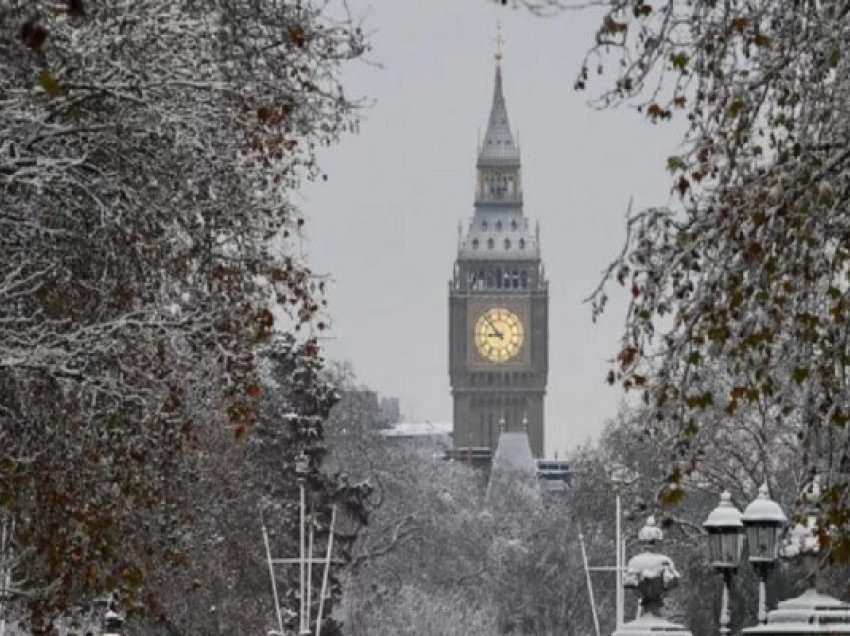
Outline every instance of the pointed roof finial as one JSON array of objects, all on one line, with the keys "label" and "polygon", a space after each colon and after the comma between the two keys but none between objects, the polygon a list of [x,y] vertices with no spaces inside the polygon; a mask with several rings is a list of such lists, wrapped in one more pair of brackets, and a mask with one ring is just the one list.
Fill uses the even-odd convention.
[{"label": "pointed roof finial", "polygon": [[497,20],[496,52],[495,55],[496,62],[499,63],[503,56],[503,51],[504,39],[502,35],[501,22]]}]

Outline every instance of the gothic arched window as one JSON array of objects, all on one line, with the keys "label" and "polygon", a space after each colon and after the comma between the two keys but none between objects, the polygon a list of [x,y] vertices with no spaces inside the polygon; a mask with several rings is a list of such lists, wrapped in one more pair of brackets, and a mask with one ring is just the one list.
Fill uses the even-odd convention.
[{"label": "gothic arched window", "polygon": [[528,274],[526,270],[522,270],[520,274],[521,287],[525,290],[528,286]]},{"label": "gothic arched window", "polygon": [[494,240],[491,238],[489,238],[487,244],[488,245],[488,249],[493,249],[494,247]]},{"label": "gothic arched window", "polygon": [[506,250],[509,250],[511,247],[511,243],[510,239],[506,238],[504,241],[504,246]]},{"label": "gothic arched window", "polygon": [[519,248],[524,250],[525,248],[525,240],[521,238],[520,240],[519,238]]},{"label": "gothic arched window", "polygon": [[473,249],[478,249],[479,245],[479,241],[476,237],[474,240],[473,238],[472,245]]},{"label": "gothic arched window", "polygon": [[501,231],[502,229],[502,223],[500,219],[499,221],[497,221],[495,226],[497,231]]},{"label": "gothic arched window", "polygon": [[511,229],[515,231],[516,231],[518,226],[517,223],[515,219],[514,218],[511,222]]},{"label": "gothic arched window", "polygon": [[519,278],[519,274],[517,270],[512,271],[512,287],[515,289],[519,288],[520,284]]}]

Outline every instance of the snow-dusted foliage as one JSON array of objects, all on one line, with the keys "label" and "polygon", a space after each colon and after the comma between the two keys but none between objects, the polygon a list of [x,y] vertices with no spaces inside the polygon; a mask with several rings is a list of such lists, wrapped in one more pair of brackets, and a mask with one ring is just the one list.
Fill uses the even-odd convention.
[{"label": "snow-dusted foliage", "polygon": [[[847,522],[850,464],[850,387],[848,383],[850,320],[850,106],[850,4],[827,1],[704,2],[619,0],[604,3],[604,18],[576,84],[579,89],[592,84],[594,74],[613,71],[617,80],[597,97],[600,105],[631,103],[654,124],[686,117],[687,129],[681,152],[667,160],[681,207],[646,210],[630,215],[626,246],[605,277],[623,285],[631,297],[626,329],[608,381],[642,391],[651,411],[647,426],[674,432],[676,459],[672,480],[700,465],[702,443],[717,420],[744,414],[785,423],[797,440],[796,462],[809,474],[819,471],[827,484],[823,522],[837,527],[832,554],[850,559],[850,526]],[[607,298],[604,286],[594,294],[594,313],[602,310]],[[530,0],[530,4],[553,6],[567,3]],[[746,445],[746,432],[737,441]]]},{"label": "snow-dusted foliage", "polygon": [[[322,304],[320,288],[289,243],[304,224],[289,198],[299,179],[319,177],[314,149],[333,142],[352,122],[352,106],[335,77],[341,63],[363,52],[362,34],[348,20],[331,20],[324,2],[247,0],[37,1],[0,2],[0,316],[0,506],[15,519],[15,601],[28,604],[35,627],[55,611],[101,589],[120,589],[140,599],[155,555],[178,563],[184,520],[183,498],[201,425],[192,410],[201,402],[235,438],[250,433],[258,418],[261,387],[254,351],[274,330],[273,304],[285,309],[288,330],[313,319]],[[315,356],[315,342],[298,352]]]},{"label": "snow-dusted foliage", "polygon": [[[147,611],[132,625],[143,634],[160,626],[180,634],[251,633],[262,634],[277,628],[261,530],[261,519],[268,531],[274,556],[289,557],[298,555],[299,525],[299,493],[295,470],[296,457],[303,451],[311,457],[307,479],[309,525],[315,529],[314,554],[326,554],[331,505],[337,505],[334,557],[337,561],[330,575],[322,632],[332,636],[339,633],[339,625],[332,618],[332,609],[341,592],[339,580],[357,528],[344,520],[363,516],[362,489],[319,471],[323,453],[323,422],[336,398],[335,388],[319,379],[323,361],[316,354],[315,342],[300,344],[291,337],[282,337],[262,350],[263,379],[256,417],[251,433],[238,440],[218,423],[206,424],[197,432],[192,482],[186,485],[187,499],[185,505],[194,523],[179,536],[179,568],[161,567],[152,571],[147,593],[155,612]],[[285,626],[297,631],[298,567],[280,565],[276,572]],[[312,616],[316,617],[322,571],[318,565],[313,570]]]},{"label": "snow-dusted foliage", "polygon": [[[438,634],[445,636],[497,634],[589,634],[593,628],[577,536],[579,525],[584,527],[590,559],[602,563],[611,552],[611,512],[603,510],[597,495],[587,516],[577,517],[571,493],[542,502],[539,488],[522,472],[514,482],[507,473],[487,499],[487,474],[461,462],[441,459],[438,444],[381,436],[377,425],[383,420],[375,402],[342,399],[334,408],[327,422],[328,465],[347,474],[352,482],[368,481],[372,487],[368,498],[369,524],[361,529],[351,549],[352,558],[340,607],[346,632],[352,636],[386,636],[400,634]],[[600,607],[607,612],[613,597],[603,591],[596,597]]]}]

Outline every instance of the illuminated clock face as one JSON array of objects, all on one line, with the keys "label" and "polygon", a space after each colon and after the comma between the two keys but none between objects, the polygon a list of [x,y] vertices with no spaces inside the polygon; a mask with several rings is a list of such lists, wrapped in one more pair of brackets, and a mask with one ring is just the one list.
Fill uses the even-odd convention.
[{"label": "illuminated clock face", "polygon": [[507,362],[516,356],[522,347],[524,336],[524,331],[522,323],[519,317],[508,309],[495,307],[485,311],[476,321],[474,331],[475,344],[480,354],[486,359],[492,362],[499,363]]}]

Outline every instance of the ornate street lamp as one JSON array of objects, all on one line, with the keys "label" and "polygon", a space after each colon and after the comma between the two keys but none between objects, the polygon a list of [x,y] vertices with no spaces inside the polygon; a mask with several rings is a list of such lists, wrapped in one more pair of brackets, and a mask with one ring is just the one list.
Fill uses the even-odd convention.
[{"label": "ornate street lamp", "polygon": [[719,632],[721,636],[727,636],[730,632],[729,592],[731,584],[731,579],[740,563],[744,537],[741,512],[732,503],[729,491],[724,491],[721,496],[719,505],[710,513],[703,525],[708,534],[708,541],[709,553],[712,567],[723,575],[723,587],[721,604]]},{"label": "ornate street lamp", "polygon": [[775,564],[779,556],[779,552],[783,530],[787,522],[787,518],[779,505],[770,498],[767,484],[765,483],[760,487],[758,496],[745,508],[742,519],[746,535],[749,561],[757,572],[759,577],[758,623],[763,624],[767,623],[766,590],[766,584],[768,572]]}]

